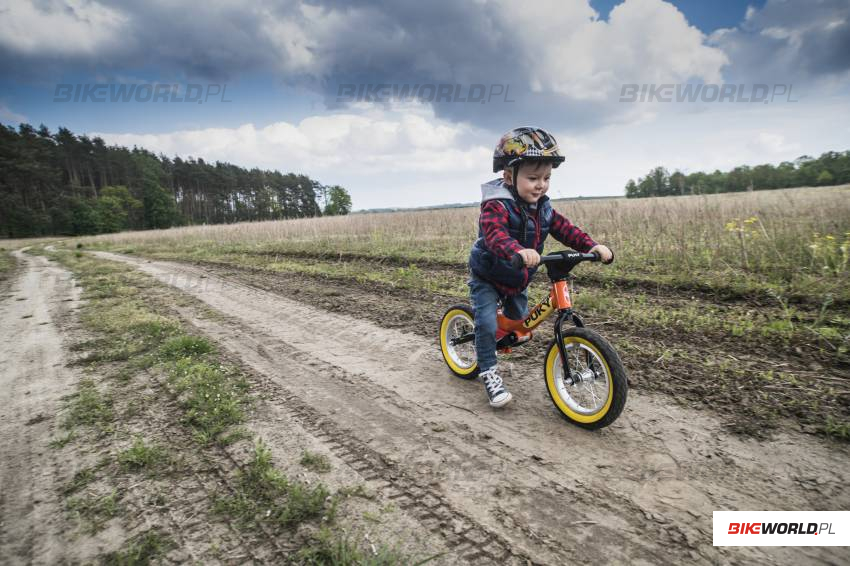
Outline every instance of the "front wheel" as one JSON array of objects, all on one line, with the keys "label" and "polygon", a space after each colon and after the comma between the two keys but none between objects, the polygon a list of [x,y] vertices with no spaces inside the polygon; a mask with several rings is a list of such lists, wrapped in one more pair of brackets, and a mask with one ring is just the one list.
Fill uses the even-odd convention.
[{"label": "front wheel", "polygon": [[550,343],[544,363],[544,375],[550,398],[564,417],[581,427],[594,430],[610,425],[621,413],[625,405],[628,391],[626,372],[618,355],[611,345],[597,333],[585,328],[570,328],[563,331],[563,342],[566,350],[569,369],[569,378],[565,378],[559,349],[555,340]]},{"label": "front wheel", "polygon": [[474,340],[474,322],[472,309],[465,305],[457,305],[450,308],[443,316],[440,325],[440,345],[444,360],[455,375],[464,379],[474,379],[479,372]]}]

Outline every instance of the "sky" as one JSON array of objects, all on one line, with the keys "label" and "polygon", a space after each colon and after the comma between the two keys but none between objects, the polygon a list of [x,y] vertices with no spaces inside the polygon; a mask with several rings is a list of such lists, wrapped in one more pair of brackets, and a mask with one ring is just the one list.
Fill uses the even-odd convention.
[{"label": "sky", "polygon": [[154,152],[306,174],[326,185],[339,184],[351,193],[355,209],[425,206],[478,200],[481,184],[495,177],[491,168],[493,148],[503,132],[522,125],[540,126],[555,134],[567,158],[551,177],[550,197],[621,195],[628,179],[636,179],[658,165],[687,172],[771,163],[850,149],[850,0],[670,0],[543,0],[532,3],[490,0],[260,1],[212,0],[196,7],[172,1],[0,0],[0,123],[16,126],[22,122],[101,137],[109,144],[144,147]]}]

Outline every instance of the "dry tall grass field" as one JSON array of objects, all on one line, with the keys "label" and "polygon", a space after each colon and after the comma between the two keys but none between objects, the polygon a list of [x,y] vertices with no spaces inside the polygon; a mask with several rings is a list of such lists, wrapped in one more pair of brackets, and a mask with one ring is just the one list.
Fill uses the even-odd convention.
[{"label": "dry tall grass field", "polygon": [[[616,252],[616,263],[598,277],[733,290],[744,292],[772,290],[781,295],[803,295],[822,302],[829,294],[840,300],[850,300],[847,272],[850,253],[850,185],[826,188],[809,188],[697,196],[557,202],[556,209]],[[227,254],[245,253],[360,256],[409,262],[430,261],[463,264],[477,233],[477,208],[371,214],[226,225],[185,227],[176,229],[103,235],[82,240],[85,244],[122,246],[144,252],[202,259]],[[549,249],[560,247],[550,240]]]}]

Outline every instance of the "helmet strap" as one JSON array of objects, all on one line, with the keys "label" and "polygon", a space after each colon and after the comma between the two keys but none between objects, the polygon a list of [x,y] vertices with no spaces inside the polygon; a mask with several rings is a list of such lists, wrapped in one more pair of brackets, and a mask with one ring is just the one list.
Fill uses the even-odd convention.
[{"label": "helmet strap", "polygon": [[511,183],[508,188],[515,197],[519,199],[518,194],[516,187],[517,187],[517,182],[519,167],[519,163],[512,165],[511,170],[512,175],[511,179]]}]

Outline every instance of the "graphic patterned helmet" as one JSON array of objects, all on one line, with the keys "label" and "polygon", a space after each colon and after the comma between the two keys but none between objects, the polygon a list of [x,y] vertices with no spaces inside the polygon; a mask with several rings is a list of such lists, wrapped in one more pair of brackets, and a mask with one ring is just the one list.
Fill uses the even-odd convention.
[{"label": "graphic patterned helmet", "polygon": [[499,141],[495,149],[493,159],[493,169],[494,173],[506,168],[515,166],[524,161],[540,161],[551,162],[555,168],[566,159],[561,153],[557,142],[551,134],[541,128],[521,127],[512,130],[504,134]]}]

